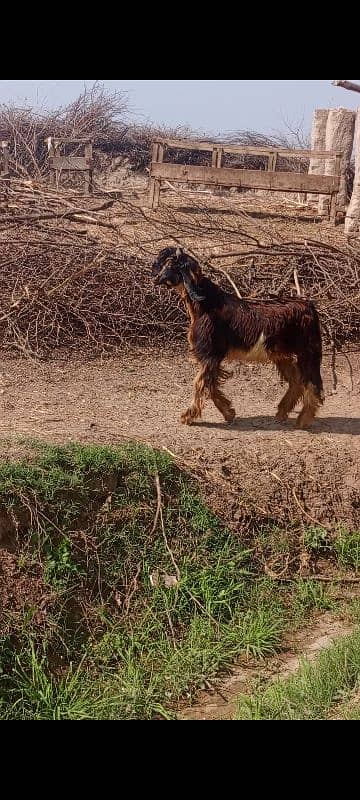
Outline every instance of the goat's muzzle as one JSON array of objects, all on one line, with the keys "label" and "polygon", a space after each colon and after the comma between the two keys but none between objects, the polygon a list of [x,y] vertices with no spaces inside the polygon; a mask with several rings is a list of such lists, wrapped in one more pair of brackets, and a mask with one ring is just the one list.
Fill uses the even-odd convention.
[{"label": "goat's muzzle", "polygon": [[164,276],[165,275],[161,273],[155,277],[154,280],[154,284],[157,286],[159,286],[165,283],[166,283],[166,277]]}]

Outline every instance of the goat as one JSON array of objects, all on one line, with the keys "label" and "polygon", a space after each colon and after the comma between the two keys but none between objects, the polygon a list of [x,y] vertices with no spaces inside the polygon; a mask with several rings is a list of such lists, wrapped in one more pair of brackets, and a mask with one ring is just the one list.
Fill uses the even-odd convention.
[{"label": "goat", "polygon": [[276,416],[279,421],[285,421],[299,400],[303,397],[303,406],[295,425],[302,429],[310,426],[320,405],[324,399],[321,374],[322,346],[320,326],[317,310],[311,301],[299,298],[247,300],[240,299],[228,293],[202,274],[199,263],[181,248],[167,247],[160,252],[152,267],[155,284],[176,290],[185,303],[190,321],[188,339],[192,353],[199,364],[199,371],[195,379],[195,390],[193,402],[180,418],[183,423],[190,425],[200,418],[206,397],[210,397],[227,422],[232,423],[235,417],[235,411],[230,401],[221,390],[221,382],[232,375],[222,365],[224,360],[257,363],[274,363],[281,378],[289,384],[287,391],[279,404]]}]

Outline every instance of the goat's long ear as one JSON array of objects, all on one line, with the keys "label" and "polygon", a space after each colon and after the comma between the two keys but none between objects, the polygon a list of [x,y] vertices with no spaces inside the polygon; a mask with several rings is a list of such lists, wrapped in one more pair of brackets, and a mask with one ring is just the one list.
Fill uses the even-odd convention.
[{"label": "goat's long ear", "polygon": [[191,299],[195,301],[199,302],[205,299],[204,296],[200,295],[197,291],[196,285],[187,274],[183,274],[183,282],[186,289]]}]

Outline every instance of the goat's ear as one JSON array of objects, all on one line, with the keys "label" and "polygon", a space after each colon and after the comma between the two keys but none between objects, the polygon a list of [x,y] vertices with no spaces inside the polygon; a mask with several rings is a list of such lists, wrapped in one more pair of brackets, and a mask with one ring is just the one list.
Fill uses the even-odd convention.
[{"label": "goat's ear", "polygon": [[191,279],[194,283],[195,284],[198,282],[199,278],[199,272],[198,267],[196,270],[190,266],[189,275]]},{"label": "goat's ear", "polygon": [[201,278],[201,270],[200,266],[197,261],[193,258],[189,257],[187,261],[187,265],[188,273],[191,279],[194,283],[194,284],[198,283]]},{"label": "goat's ear", "polygon": [[194,301],[198,301],[199,302],[205,299],[203,296],[198,293],[196,284],[190,275],[185,274],[183,276],[183,282],[186,289],[190,298]]}]

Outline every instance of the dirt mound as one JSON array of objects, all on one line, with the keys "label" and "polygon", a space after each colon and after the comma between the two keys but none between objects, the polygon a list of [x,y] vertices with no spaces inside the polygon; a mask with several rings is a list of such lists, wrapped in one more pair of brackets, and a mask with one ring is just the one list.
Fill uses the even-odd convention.
[{"label": "dirt mound", "polygon": [[333,526],[335,522],[346,522],[352,529],[360,525],[360,470],[358,456],[351,446],[340,446],[322,437],[315,441],[299,442],[296,446],[286,440],[282,430],[277,453],[274,443],[269,447],[263,446],[260,450],[255,446],[240,447],[237,453],[224,458],[220,472],[239,496],[232,502],[232,512],[237,520],[248,514],[273,519],[280,523],[303,520],[310,523]]},{"label": "dirt mound", "polygon": [[0,551],[0,606],[1,610],[0,621],[0,635],[5,636],[10,631],[15,632],[23,623],[23,614],[30,611],[31,620],[36,626],[40,626],[44,623],[51,608],[52,591],[44,583],[42,571],[39,565],[33,565],[32,569],[25,573],[19,564],[19,557],[1,546]]}]

